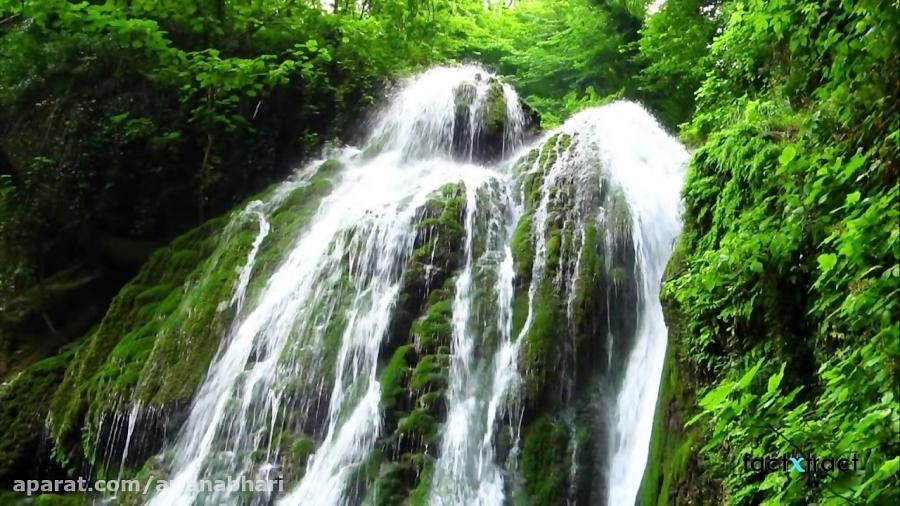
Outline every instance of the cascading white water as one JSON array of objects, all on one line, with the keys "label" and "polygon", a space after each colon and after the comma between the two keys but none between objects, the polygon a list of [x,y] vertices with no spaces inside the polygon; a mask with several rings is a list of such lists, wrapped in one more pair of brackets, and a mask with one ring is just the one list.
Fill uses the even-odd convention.
[{"label": "cascading white water", "polygon": [[[453,309],[453,343],[449,390],[447,395],[448,413],[436,468],[435,482],[431,495],[431,504],[501,504],[504,496],[502,471],[494,457],[494,429],[509,390],[518,376],[516,370],[517,342],[511,336],[514,273],[512,255],[508,242],[519,211],[513,204],[509,189],[509,181],[502,180],[503,186],[484,187],[485,202],[480,204],[477,191],[469,191],[467,195],[465,266],[457,281]],[[477,268],[482,283],[488,277],[497,284],[486,295],[496,310],[496,327],[472,317],[476,295],[473,291],[473,272]],[[482,214],[488,222],[487,246],[478,258],[474,258],[473,245],[475,212]],[[483,354],[484,344],[498,342],[499,346],[494,354]],[[496,335],[483,335],[485,327],[496,330]]]},{"label": "cascading white water", "polygon": [[[336,155],[346,168],[338,175],[334,191],[325,198],[310,223],[254,302],[238,315],[194,401],[187,422],[174,446],[173,473],[168,488],[152,499],[153,504],[231,503],[237,500],[236,490],[200,495],[195,484],[202,478],[229,476],[255,477],[270,471],[278,458],[253,470],[248,454],[262,449],[274,457],[271,428],[286,403],[277,386],[283,378],[292,376],[324,386],[321,376],[332,376],[323,440],[316,449],[298,486],[280,500],[286,504],[339,504],[345,501],[348,475],[368,455],[380,433],[380,388],[376,374],[379,347],[390,323],[403,265],[410,252],[415,235],[415,213],[435,191],[448,183],[463,182],[470,195],[501,176],[489,169],[450,158],[461,151],[453,144],[454,129],[459,127],[458,87],[471,87],[467,132],[471,140],[461,150],[471,158],[488,87],[489,74],[475,66],[435,69],[408,83],[392,101],[376,128],[369,146],[376,149],[374,156],[349,148]],[[346,320],[332,371],[308,371],[309,360],[283,360],[295,348],[309,348],[314,356],[325,345],[323,331],[329,326],[327,310],[334,309],[333,293],[343,290],[349,295]],[[510,122],[516,130],[506,136],[508,145],[513,147],[521,133],[522,112],[507,104],[518,115]],[[235,292],[235,301],[243,301],[243,287]],[[242,272],[239,282],[247,283]]]},{"label": "cascading white water", "polygon": [[[605,380],[616,392],[608,425],[608,454],[602,459],[607,475],[605,503],[611,506],[634,505],[645,467],[667,340],[667,333],[659,297],[663,272],[680,229],[680,192],[689,155],[679,142],[665,132],[648,112],[632,102],[616,102],[577,114],[548,136],[568,136],[572,143],[563,147],[554,146],[557,159],[545,177],[536,219],[537,224],[546,221],[551,189],[567,179],[575,182],[572,211],[566,218],[566,223],[582,235],[576,252],[563,252],[573,266],[570,278],[558,273],[556,282],[568,282],[567,318],[572,321],[572,306],[576,291],[571,288],[585,281],[578,278],[585,240],[585,225],[593,221],[605,226],[605,248],[610,255],[624,244],[633,258],[633,278],[636,284],[635,325],[631,336],[616,335],[613,325],[607,324],[607,368],[611,371]],[[627,205],[626,222],[617,224],[615,200],[608,200],[603,208],[595,210],[590,191],[598,178],[608,178],[609,192],[621,195]],[[629,296],[613,282],[606,309],[612,313],[627,306]],[[541,235],[547,225],[540,225],[536,231],[536,260],[543,258],[546,238]],[[572,477],[575,473],[577,445],[572,450]],[[612,275],[615,270],[607,257],[606,273]],[[630,338],[631,343],[623,348],[622,338]],[[541,265],[536,261],[534,278]]]},{"label": "cascading white water", "polygon": [[634,504],[647,461],[651,431],[667,342],[667,334],[659,294],[663,273],[680,229],[680,193],[689,154],[678,141],[664,132],[650,114],[634,103],[618,102],[601,108],[586,111],[572,118],[563,129],[587,136],[601,146],[602,159],[611,177],[622,189],[632,215],[632,232],[638,275],[639,312],[634,343],[627,359],[623,379],[616,398],[610,441],[609,479],[607,504],[611,506]]},{"label": "cascading white water", "polygon": [[[498,138],[483,135],[497,84],[488,72],[474,65],[434,69],[406,82],[390,100],[363,149],[345,148],[331,155],[344,167],[333,176],[333,187],[258,293],[247,294],[261,242],[268,236],[281,233],[266,217],[290,192],[306,184],[322,159],[282,186],[265,202],[254,202],[244,212],[258,219],[257,235],[230,302],[236,314],[177,438],[165,453],[170,470],[169,487],[151,499],[152,505],[233,504],[244,501],[237,490],[199,492],[197,480],[216,478],[270,478],[277,475],[285,457],[277,435],[288,423],[306,428],[315,445],[299,483],[276,498],[281,505],[357,504],[354,477],[384,437],[380,354],[391,329],[407,262],[413,251],[421,209],[445,184],[462,183],[464,190],[462,261],[453,279],[452,334],[445,410],[428,503],[444,505],[500,505],[508,502],[518,439],[514,429],[510,465],[495,451],[499,425],[515,425],[521,414],[512,409],[521,382],[520,354],[535,311],[535,285],[531,286],[524,325],[513,335],[515,272],[511,241],[524,209],[509,167],[518,160],[527,118],[512,87],[502,83],[504,130]],[[571,148],[556,146],[559,158],[543,180],[535,214],[533,279],[539,279],[547,267],[547,220],[556,196],[555,184],[576,168],[578,178],[599,178],[598,168],[625,196],[630,212],[641,301],[636,335],[621,381],[610,438],[608,504],[632,504],[643,472],[667,336],[658,300],[659,280],[678,228],[678,199],[686,153],[641,107],[627,103],[617,103],[579,114],[559,129],[579,139]],[[500,145],[479,163],[476,155],[487,137]],[[587,197],[582,199],[577,220],[595,219]],[[577,248],[570,254],[577,273],[582,251]],[[263,494],[252,503],[267,503],[273,498]],[[559,276],[558,283],[588,281]]]}]

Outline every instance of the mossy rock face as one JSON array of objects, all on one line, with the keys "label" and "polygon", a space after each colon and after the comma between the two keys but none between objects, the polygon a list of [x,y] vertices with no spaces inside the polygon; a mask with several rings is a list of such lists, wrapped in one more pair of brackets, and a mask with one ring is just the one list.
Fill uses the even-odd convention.
[{"label": "mossy rock face", "polygon": [[539,505],[548,504],[565,504],[567,495],[566,487],[569,467],[568,456],[568,439],[564,429],[547,414],[532,423],[525,432],[520,460],[521,471],[525,482],[525,487],[531,504]]},{"label": "mossy rock face", "polygon": [[405,402],[408,393],[406,389],[411,375],[410,365],[413,363],[414,349],[412,345],[403,345],[397,349],[385,369],[382,371],[380,380],[381,386],[381,401],[383,409],[388,410],[392,410],[396,408],[402,409],[409,403]]},{"label": "mossy rock face", "polygon": [[381,453],[382,467],[366,495],[367,503],[380,504],[426,504],[430,489],[430,476],[433,459],[438,446],[439,425],[446,417],[445,389],[449,379],[450,347],[452,339],[451,311],[456,278],[447,278],[442,286],[430,292],[424,308],[409,328],[405,344],[396,348],[380,376],[384,414],[384,435],[377,443]]},{"label": "mossy rock face", "polygon": [[[156,252],[131,282],[120,290],[101,323],[80,348],[50,404],[49,417],[57,462],[72,468],[84,465],[101,468],[111,462],[117,464],[124,446],[129,413],[136,402],[140,404],[137,432],[162,435],[177,429],[233,316],[238,302],[232,299],[239,271],[246,263],[252,246],[260,231],[257,211],[264,213],[273,231],[261,242],[245,298],[252,301],[300,230],[311,218],[323,196],[327,194],[339,164],[326,162],[309,180],[264,192],[260,197],[266,202],[252,203],[226,216],[210,220]],[[139,467],[146,457],[158,451],[163,437],[140,438],[145,444],[130,447],[127,467]],[[141,416],[151,410],[155,416]]]},{"label": "mossy rock face", "polygon": [[[591,469],[602,459],[606,428],[586,421],[601,418],[594,393],[607,384],[613,392],[635,333],[638,298],[634,246],[631,233],[631,217],[623,195],[611,183],[602,165],[584,167],[583,159],[571,156],[571,151],[578,148],[578,139],[564,133],[551,136],[542,146],[523,156],[514,168],[518,198],[524,210],[511,241],[516,277],[513,307],[513,334],[524,341],[518,358],[522,378],[523,432],[526,436],[519,464],[531,472],[523,472],[524,488],[537,504],[549,504],[572,499],[602,497],[604,484],[573,471],[573,461],[578,469]],[[567,454],[565,465],[535,457],[543,451]],[[564,422],[556,418],[560,413],[575,413]]]},{"label": "mossy rock face", "polygon": [[314,452],[317,444],[313,438],[285,430],[280,433],[273,441],[273,445],[277,450],[281,459],[281,466],[282,478],[285,485],[289,485],[299,482],[305,474],[308,461],[310,457]]},{"label": "mossy rock face", "polygon": [[[431,476],[434,462],[432,458],[425,455],[405,454],[395,462],[386,462],[382,464],[372,486],[369,490],[364,504],[376,506],[393,506],[401,504],[407,504],[411,506],[427,506],[430,489]],[[418,483],[413,489],[409,487],[409,483]]]},{"label": "mossy rock face", "polygon": [[503,87],[503,83],[497,78],[492,78],[489,83],[489,88],[488,95],[486,100],[484,116],[484,128],[489,131],[495,134],[502,134],[503,130],[506,126],[507,116],[507,102]]},{"label": "mossy rock face", "polygon": [[[225,222],[220,219],[208,223],[175,241],[172,245],[157,252],[148,262],[135,279],[123,288],[113,302],[100,326],[82,345],[51,404],[50,414],[59,457],[62,463],[80,463],[81,446],[92,447],[96,434],[93,428],[83,429],[89,416],[92,421],[88,424],[98,424],[107,415],[117,411],[120,395],[130,395],[138,381],[144,362],[155,344],[156,337],[163,329],[163,323],[168,313],[174,312],[180,304],[183,293],[171,287],[183,284],[194,269],[190,266],[180,268],[186,255],[178,254],[188,249],[199,249],[204,257],[212,254],[212,237],[220,232]],[[84,434],[86,441],[79,440]]]},{"label": "mossy rock face", "polygon": [[454,274],[461,268],[464,257],[466,198],[465,188],[461,182],[445,186],[433,194],[417,212],[413,250],[404,267],[396,306],[387,337],[381,348],[379,379],[383,412],[383,431],[368,462],[356,470],[351,494],[367,504],[426,504],[429,491],[430,471],[439,433],[439,426],[446,415],[444,392],[448,381],[449,351],[452,340],[452,305],[455,283]]},{"label": "mossy rock face", "polygon": [[[445,281],[462,264],[465,235],[463,224],[466,210],[465,186],[461,183],[452,183],[445,186],[427,201],[419,211],[413,250],[403,272],[397,306],[394,313],[388,340],[382,352],[385,359],[397,346],[406,343],[413,320],[421,314],[431,291],[442,287]],[[429,338],[423,333],[422,338]]]},{"label": "mossy rock face", "polygon": [[[575,146],[575,140],[567,134],[558,134],[549,138],[543,146],[525,155],[514,168],[524,212],[514,232],[512,249],[517,276],[512,326],[516,335],[525,330],[522,358],[526,403],[533,406],[555,405],[573,392],[563,392],[564,388],[582,388],[596,372],[595,362],[607,363],[606,336],[611,331],[607,316],[610,271],[627,265],[628,255],[620,252],[629,248],[627,231],[619,233],[606,217],[619,200],[607,189],[608,183],[600,166],[587,179],[579,166],[568,167],[563,156]],[[543,241],[540,260],[536,258],[539,239]],[[554,180],[548,184],[547,177],[555,170]]]},{"label": "mossy rock face", "polygon": [[476,98],[477,88],[474,83],[463,83],[454,90],[454,120],[451,144],[451,149],[454,156],[461,159],[467,159],[474,155],[472,152],[471,135],[473,116],[473,108]]},{"label": "mossy rock face", "polygon": [[437,301],[430,305],[424,314],[412,323],[412,331],[415,347],[421,353],[436,353],[439,348],[449,342],[452,336],[452,327],[451,323],[452,313],[452,301],[448,295],[453,292],[451,288],[442,288],[431,293],[430,297]]},{"label": "mossy rock face", "polygon": [[[504,83],[498,77],[489,77],[487,84],[487,92],[477,105],[477,87],[475,83],[463,83],[454,90],[454,125],[451,146],[454,157],[461,159],[482,162],[496,161],[504,155],[505,142],[509,125],[507,97],[504,91]],[[536,131],[540,124],[540,118],[529,105],[519,101],[525,115],[522,135],[527,135]]]},{"label": "mossy rock face", "polygon": [[71,362],[76,350],[70,350],[59,355],[42,360],[33,364],[10,381],[0,386],[0,425],[2,432],[0,439],[0,487],[11,490],[13,480],[23,478],[25,470],[38,470],[39,475],[27,475],[32,479],[50,479],[64,476],[62,469],[57,469],[50,460],[49,447],[44,440],[45,422],[48,408],[46,400],[47,394],[55,389],[63,379],[67,367]]},{"label": "mossy rock face", "polygon": [[[447,279],[442,288],[431,292],[427,307],[412,325],[407,338],[408,343],[397,348],[381,375],[382,401],[385,411],[385,431],[389,434],[381,443],[386,447],[402,444],[420,451],[424,449],[421,443],[429,444],[434,442],[436,424],[445,414],[443,394],[449,378],[449,348],[452,337],[451,315],[450,310],[453,294],[454,278]],[[421,441],[409,440],[410,435],[418,437]]]}]

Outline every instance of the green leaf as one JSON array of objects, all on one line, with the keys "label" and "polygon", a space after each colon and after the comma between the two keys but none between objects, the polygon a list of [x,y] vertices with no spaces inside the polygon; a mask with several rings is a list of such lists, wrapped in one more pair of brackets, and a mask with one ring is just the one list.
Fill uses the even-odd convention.
[{"label": "green leaf", "polygon": [[846,179],[853,175],[856,171],[862,167],[865,162],[865,158],[858,155],[854,155],[844,168],[844,178]]},{"label": "green leaf", "polygon": [[856,204],[860,199],[861,195],[859,191],[856,191],[846,196],[846,204],[849,205]]},{"label": "green leaf", "polygon": [[768,381],[767,388],[767,393],[772,394],[776,392],[780,385],[784,375],[785,366],[783,364],[778,373],[771,376]]},{"label": "green leaf", "polygon": [[787,145],[783,150],[779,158],[779,163],[783,166],[788,165],[795,157],[797,151],[795,145]]},{"label": "green leaf", "polygon": [[763,364],[762,359],[760,361],[743,375],[737,384],[737,388],[741,390],[745,389],[752,381],[756,375]]},{"label": "green leaf", "polygon": [[831,270],[835,265],[837,261],[837,256],[834,254],[822,254],[817,257],[820,268],[823,272],[827,272]]},{"label": "green leaf", "polygon": [[713,410],[719,407],[727,397],[731,394],[734,389],[735,384],[732,382],[728,382],[728,383],[721,385],[705,395],[699,402],[699,405],[706,410]]}]

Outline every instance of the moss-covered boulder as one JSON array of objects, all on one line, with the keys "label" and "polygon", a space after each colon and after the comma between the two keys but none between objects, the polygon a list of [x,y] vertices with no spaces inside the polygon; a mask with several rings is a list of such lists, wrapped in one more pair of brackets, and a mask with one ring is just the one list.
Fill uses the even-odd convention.
[{"label": "moss-covered boulder", "polygon": [[421,313],[432,290],[442,287],[445,280],[462,264],[465,235],[463,224],[466,206],[465,189],[462,183],[453,183],[445,186],[427,201],[417,213],[416,235],[413,245],[413,250],[402,275],[400,290],[387,342],[382,351],[383,358],[389,357],[397,347],[405,343],[409,336],[408,331],[413,322]]},{"label": "moss-covered boulder", "polygon": [[0,489],[12,489],[13,479],[40,479],[60,477],[65,474],[50,459],[50,445],[46,444],[45,435],[45,424],[48,408],[46,400],[47,392],[52,392],[62,380],[66,370],[76,351],[72,349],[59,355],[39,361],[6,383],[0,385],[0,425],[2,432],[0,439]]},{"label": "moss-covered boulder", "polygon": [[[514,133],[523,137],[532,134],[540,127],[540,116],[524,102],[520,101],[523,117],[518,119],[509,118],[508,97],[504,90],[505,83],[497,77],[489,77],[484,96],[478,96],[478,83],[462,83],[454,91],[454,119],[451,146],[453,155],[457,158],[482,162],[495,161],[508,154],[508,141]],[[521,131],[513,132],[513,121],[522,120]]]},{"label": "moss-covered boulder", "polygon": [[516,276],[513,321],[514,336],[522,340],[519,362],[522,377],[523,427],[523,446],[519,464],[523,470],[525,498],[539,504],[603,498],[605,484],[600,480],[587,478],[606,450],[606,414],[600,411],[596,391],[614,391],[636,330],[637,284],[630,214],[622,193],[613,185],[600,160],[588,167],[577,153],[579,138],[563,133],[550,137],[543,145],[522,157],[514,168],[518,197],[524,210],[511,240]]},{"label": "moss-covered boulder", "polygon": [[[73,469],[86,465],[101,470],[108,465],[119,465],[128,436],[127,423],[136,423],[135,431],[155,436],[140,438],[140,445],[132,441],[125,467],[139,468],[145,459],[159,449],[163,434],[176,430],[240,302],[233,298],[240,270],[246,265],[254,241],[261,239],[244,297],[253,298],[298,232],[313,215],[322,197],[327,194],[338,166],[333,162],[325,164],[308,179],[275,187],[241,209],[212,220],[182,236],[153,255],[137,276],[119,292],[101,323],[79,349],[51,401],[49,417],[57,462]],[[273,233],[261,235],[261,216],[269,223]]]},{"label": "moss-covered boulder", "polygon": [[452,305],[455,283],[454,273],[463,266],[464,250],[465,189],[461,183],[446,186],[427,202],[420,214],[414,251],[408,261],[402,278],[398,309],[403,319],[394,322],[391,339],[381,350],[386,358],[380,376],[383,412],[383,436],[377,441],[377,466],[373,467],[365,480],[368,485],[358,492],[371,504],[425,504],[429,493],[430,473],[438,447],[439,428],[446,416],[445,393],[449,379],[450,351],[452,340]]}]

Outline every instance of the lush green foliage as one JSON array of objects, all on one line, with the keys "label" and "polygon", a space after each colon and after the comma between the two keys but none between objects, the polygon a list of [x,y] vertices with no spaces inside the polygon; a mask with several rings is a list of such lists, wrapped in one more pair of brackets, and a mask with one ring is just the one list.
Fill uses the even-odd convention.
[{"label": "lush green foliage", "polygon": [[[701,145],[694,155],[686,187],[685,233],[665,296],[677,309],[680,358],[692,388],[706,386],[688,426],[704,443],[694,449],[706,479],[720,484],[722,501],[737,504],[879,504],[897,501],[900,418],[896,396],[900,343],[897,315],[900,248],[897,157],[900,125],[897,103],[898,42],[897,7],[871,2],[748,2],[725,3],[728,22],[711,47],[707,76],[697,94],[699,108],[685,135]],[[858,452],[862,473],[762,474],[743,469],[741,456],[790,455],[848,456]]]},{"label": "lush green foliage", "polygon": [[89,293],[98,308],[107,305],[113,293],[157,247],[183,231],[233,207],[241,199],[284,175],[294,164],[316,152],[326,140],[351,137],[357,120],[390,77],[451,54],[450,24],[479,2],[385,0],[324,11],[316,1],[247,2],[226,0],[197,0],[74,2],[66,0],[15,1],[0,1],[0,235],[1,349],[10,354],[35,342],[73,340],[83,335],[97,316],[75,325],[63,306],[75,287]]},{"label": "lush green foliage", "polygon": [[[526,0],[485,3],[481,0],[345,0],[326,12],[316,0],[249,2],[234,0],[0,0],[0,377],[81,338],[79,351],[36,363],[0,390],[4,435],[0,440],[0,468],[9,469],[30,451],[48,408],[37,403],[55,391],[57,460],[74,466],[97,436],[93,429],[140,385],[143,401],[162,405],[186,402],[214,349],[212,314],[252,236],[244,229],[205,286],[209,300],[182,300],[181,284],[199,275],[217,243],[204,227],[150,256],[172,237],[224,213],[333,139],[345,140],[388,80],[434,62],[476,60],[505,76],[552,127],[582,108],[623,96],[640,100],[696,149],[685,186],[685,231],[668,272],[664,295],[672,338],[648,476],[647,500],[743,504],[879,504],[900,501],[900,418],[896,386],[900,380],[898,154],[900,147],[898,3],[869,0],[667,0],[656,15],[644,16],[645,0]],[[387,500],[425,501],[431,477],[430,446],[439,422],[446,379],[451,292],[419,287],[425,257],[452,271],[459,260],[461,199],[457,187],[429,203],[424,230],[441,230],[441,243],[421,242],[409,262],[400,305],[406,324],[381,376],[388,431],[380,444],[397,451],[390,457],[373,456],[370,473]],[[530,419],[523,426],[522,467],[528,492],[540,501],[559,502],[567,485],[562,454],[584,432],[584,419],[569,426],[548,408],[560,368],[558,297],[549,286],[537,292],[538,305],[524,356],[532,372],[524,379]],[[760,474],[742,469],[742,456],[807,454],[829,457],[859,453],[862,471],[848,474]],[[534,261],[532,213],[539,177],[524,181],[525,212],[512,241],[519,281],[514,326],[521,328],[528,310],[527,288]],[[272,221],[276,229],[302,227],[329,182],[321,180],[314,193],[292,195]],[[195,355],[179,355],[180,305],[198,307],[195,334],[209,337]],[[294,457],[288,474],[302,475],[312,442],[303,434],[278,434],[278,441]],[[578,287],[579,322],[599,315],[591,287]],[[272,264],[292,238],[271,237],[260,250],[260,264]],[[565,229],[550,230],[547,268],[556,270]],[[596,280],[603,257],[587,257],[582,267]]]},{"label": "lush green foliage", "polygon": [[643,2],[575,0],[520,0],[512,9],[496,9],[475,18],[467,28],[469,44],[461,48],[461,56],[492,65],[509,78],[529,103],[541,112],[544,126],[554,126],[578,110],[633,91],[632,77],[636,72],[634,43],[637,39],[643,13]]},{"label": "lush green foliage", "polygon": [[11,474],[24,465],[41,444],[40,438],[47,413],[46,392],[52,391],[61,380],[74,354],[74,350],[69,350],[59,355],[44,359],[33,364],[9,382],[0,386],[0,424],[3,428],[4,436],[0,441],[0,486],[9,487]]},{"label": "lush green foliage", "polygon": [[639,44],[639,60],[644,64],[637,78],[641,97],[654,108],[660,120],[670,127],[675,127],[691,118],[694,106],[694,94],[704,80],[706,71],[710,64],[708,50],[719,22],[721,0],[668,0],[663,5],[659,14],[648,17],[642,29]]}]

